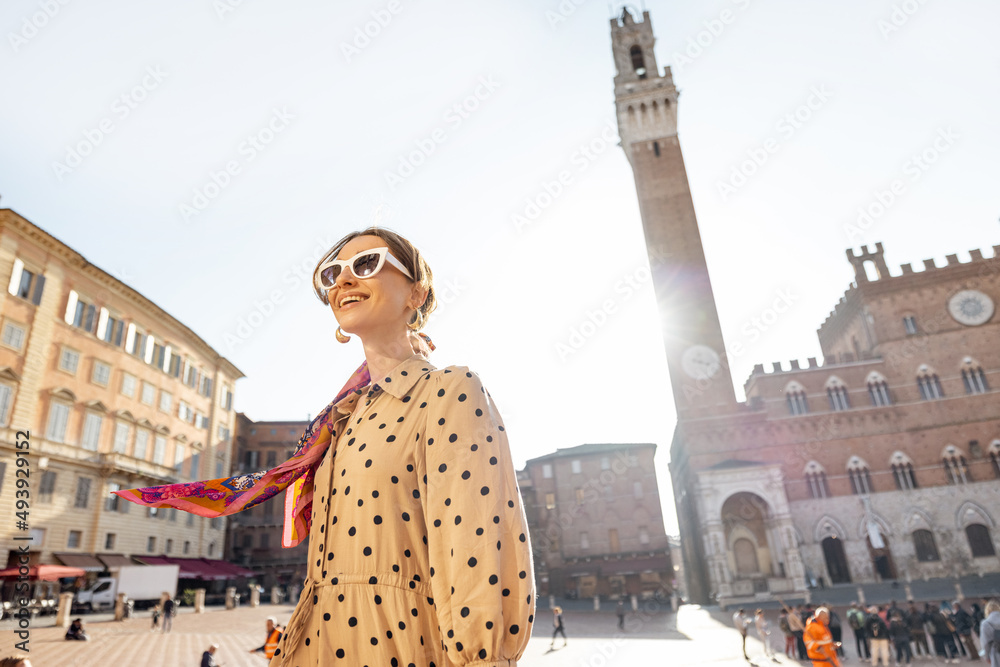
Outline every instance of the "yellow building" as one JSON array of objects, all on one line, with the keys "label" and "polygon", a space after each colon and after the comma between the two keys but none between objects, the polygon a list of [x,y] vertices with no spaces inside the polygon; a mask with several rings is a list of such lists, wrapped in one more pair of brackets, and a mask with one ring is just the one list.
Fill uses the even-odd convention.
[{"label": "yellow building", "polygon": [[[82,255],[9,209],[0,209],[0,280],[9,281],[0,298],[0,518],[0,555],[12,566],[20,548],[28,550],[32,564],[71,564],[95,571],[118,555],[222,558],[226,521],[204,519],[181,511],[145,509],[110,494],[114,490],[228,476],[236,414],[232,408],[234,382],[244,375],[195,333],[144,296],[86,260]],[[16,506],[19,477],[29,480],[27,508]],[[19,468],[19,453],[27,462]]]}]

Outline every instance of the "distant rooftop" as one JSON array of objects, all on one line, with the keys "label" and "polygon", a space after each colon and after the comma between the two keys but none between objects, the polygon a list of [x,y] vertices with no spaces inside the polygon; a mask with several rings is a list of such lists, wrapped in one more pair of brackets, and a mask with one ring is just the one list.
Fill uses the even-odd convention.
[{"label": "distant rooftop", "polygon": [[573,457],[605,453],[610,453],[612,454],[636,448],[653,448],[655,451],[656,443],[593,443],[567,448],[559,448],[555,452],[531,459],[525,465],[540,461],[558,458]]}]

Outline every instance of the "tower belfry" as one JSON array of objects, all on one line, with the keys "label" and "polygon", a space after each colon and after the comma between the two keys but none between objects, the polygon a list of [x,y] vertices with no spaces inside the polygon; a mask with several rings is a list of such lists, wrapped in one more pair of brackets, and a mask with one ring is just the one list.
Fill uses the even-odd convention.
[{"label": "tower belfry", "polygon": [[735,410],[736,402],[730,370],[677,132],[677,92],[668,66],[660,72],[654,52],[655,41],[648,11],[643,12],[641,22],[626,8],[620,17],[611,19],[612,49],[617,71],[614,79],[618,126],[622,146],[633,170],[658,305],[671,382],[679,420]]}]

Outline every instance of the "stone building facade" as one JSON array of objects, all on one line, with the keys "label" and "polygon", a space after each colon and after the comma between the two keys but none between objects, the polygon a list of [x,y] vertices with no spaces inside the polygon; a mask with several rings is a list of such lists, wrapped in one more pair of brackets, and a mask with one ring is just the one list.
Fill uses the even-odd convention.
[{"label": "stone building facade", "polygon": [[[144,509],[110,494],[114,490],[225,476],[229,470],[235,414],[232,408],[234,384],[243,374],[196,334],[143,295],[86,260],[83,256],[8,208],[0,210],[0,275],[8,286],[0,296],[0,511],[7,519],[0,528],[0,558],[8,565],[20,546],[27,545],[32,563],[77,565],[89,570],[102,570],[106,562],[128,563],[130,555],[222,558],[226,520],[211,520],[176,511]],[[28,505],[27,528],[19,531],[13,521],[19,476],[15,455],[27,453]],[[28,448],[16,448],[27,439]]]},{"label": "stone building facade", "polygon": [[[284,492],[276,498],[230,517],[230,528],[226,552],[228,560],[252,569],[258,574],[257,581],[267,589],[276,586],[288,586],[301,583],[305,576],[308,548],[308,537],[298,546],[288,549],[282,547],[282,537],[285,497]],[[309,421],[269,421],[255,422],[239,412],[236,418],[236,433],[232,475],[243,474],[272,468],[288,459],[293,452],[300,437],[308,425]]]},{"label": "stone building facade", "polygon": [[758,364],[745,384],[746,401],[737,403],[677,136],[676,95],[669,69],[657,71],[649,13],[639,21],[627,11],[610,25],[616,66],[615,88],[622,146],[634,170],[655,288],[664,322],[663,333],[678,419],[671,448],[671,469],[689,594],[694,600],[732,602],[805,593],[806,586],[954,576],[1000,571],[1000,380],[1000,327],[994,305],[1000,297],[1000,245],[989,256],[972,249],[969,262],[950,254],[944,267],[925,259],[920,271],[905,263],[895,275],[888,270],[882,246],[846,251],[856,277],[818,332],[823,358],[774,364],[770,372]]},{"label": "stone building facade", "polygon": [[529,526],[539,595],[603,597],[670,595],[674,576],[668,540],[665,532],[653,462],[655,444],[587,444],[564,449],[528,461],[517,477]]}]

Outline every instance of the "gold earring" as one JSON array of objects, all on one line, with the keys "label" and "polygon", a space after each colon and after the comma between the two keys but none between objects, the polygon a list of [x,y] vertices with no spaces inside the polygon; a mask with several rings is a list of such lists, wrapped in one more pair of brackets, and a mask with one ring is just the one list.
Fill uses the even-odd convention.
[{"label": "gold earring", "polygon": [[340,343],[346,343],[350,341],[351,337],[347,335],[342,331],[339,325],[335,333],[336,340]]},{"label": "gold earring", "polygon": [[413,331],[417,331],[423,326],[425,317],[423,313],[419,309],[414,311],[415,312],[412,320],[406,324],[408,328]]}]

